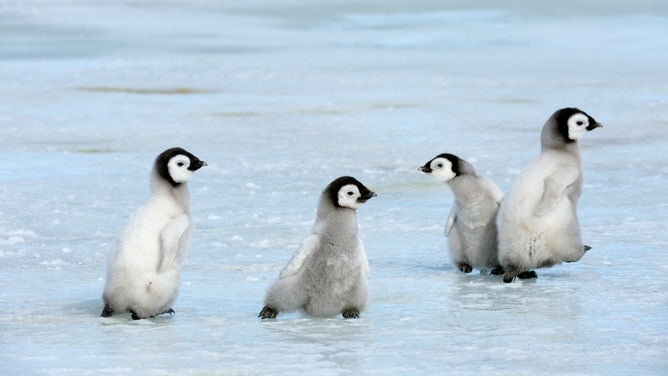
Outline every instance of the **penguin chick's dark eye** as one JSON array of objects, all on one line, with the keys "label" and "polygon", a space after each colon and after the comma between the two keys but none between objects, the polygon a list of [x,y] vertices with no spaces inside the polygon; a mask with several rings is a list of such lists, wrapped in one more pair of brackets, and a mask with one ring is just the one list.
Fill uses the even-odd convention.
[{"label": "penguin chick's dark eye", "polygon": [[184,163],[183,162],[179,162],[176,164],[180,167],[184,166]]},{"label": "penguin chick's dark eye", "polygon": [[355,192],[349,191],[347,193],[348,196],[352,196],[354,193]]},{"label": "penguin chick's dark eye", "polygon": [[437,164],[438,169],[439,168],[442,168],[444,166],[442,165],[444,164],[441,163]]},{"label": "penguin chick's dark eye", "polygon": [[579,126],[582,126],[584,123],[582,121],[578,121],[575,123]]}]

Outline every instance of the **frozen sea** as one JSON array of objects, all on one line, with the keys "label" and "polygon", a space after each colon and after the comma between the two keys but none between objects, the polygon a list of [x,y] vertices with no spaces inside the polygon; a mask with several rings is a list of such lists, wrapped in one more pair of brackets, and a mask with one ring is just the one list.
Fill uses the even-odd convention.
[{"label": "frozen sea", "polygon": [[[457,374],[668,375],[668,4],[663,0],[526,2],[294,0],[247,2],[205,0],[171,1],[0,0],[0,375],[109,375],[113,374],[180,375],[350,374],[381,375]],[[580,140],[586,184],[578,208],[584,240],[594,248],[579,262],[538,270],[539,279],[508,284],[482,273],[461,274],[450,262],[442,230],[453,199],[449,190],[415,169],[442,151],[459,154],[506,191],[519,171],[538,154],[540,127],[554,110],[569,106],[578,106],[606,125]],[[210,163],[190,180],[194,234],[174,315],[133,322],[128,315],[100,319],[107,256],[133,212],[149,197],[148,174],[156,154],[178,144]],[[319,191],[340,175],[353,175],[379,194],[358,211],[359,227],[371,265],[369,306],[359,320],[313,319],[293,312],[264,323],[257,318],[265,292],[312,226]]]}]

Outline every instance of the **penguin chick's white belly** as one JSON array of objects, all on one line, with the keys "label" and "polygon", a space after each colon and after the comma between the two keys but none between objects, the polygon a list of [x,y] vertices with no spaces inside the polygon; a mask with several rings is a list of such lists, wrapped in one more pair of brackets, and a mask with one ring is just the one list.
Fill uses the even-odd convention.
[{"label": "penguin chick's white belly", "polygon": [[[168,197],[152,197],[146,205],[138,210],[130,224],[126,229],[118,247],[110,256],[107,281],[104,293],[105,298],[117,312],[132,310],[139,316],[145,318],[165,312],[170,308],[176,298],[178,291],[181,267],[181,263],[173,263],[162,270],[158,268],[163,262],[162,257],[160,233],[172,219],[184,214],[184,210]],[[188,217],[188,230],[184,233],[180,242],[181,249],[188,246],[191,234],[189,216]]]},{"label": "penguin chick's white belly", "polygon": [[554,169],[547,169],[539,163],[534,163],[518,177],[509,194],[503,199],[498,218],[499,242],[499,260],[502,265],[514,265],[524,269],[528,269],[536,267],[547,267],[566,261],[577,261],[584,253],[576,211],[577,202],[580,188],[577,184],[565,191],[556,205],[552,209],[539,215],[535,212],[543,196],[545,180]]},{"label": "penguin chick's white belly", "polygon": [[[347,252],[330,252],[330,250],[322,250],[311,259],[301,278],[306,291],[307,300],[304,306],[304,311],[313,316],[335,316],[351,305],[362,311],[366,305],[367,283],[361,256],[358,252],[362,251],[360,240],[356,238]],[[336,244],[335,248],[346,249],[344,245]]]}]

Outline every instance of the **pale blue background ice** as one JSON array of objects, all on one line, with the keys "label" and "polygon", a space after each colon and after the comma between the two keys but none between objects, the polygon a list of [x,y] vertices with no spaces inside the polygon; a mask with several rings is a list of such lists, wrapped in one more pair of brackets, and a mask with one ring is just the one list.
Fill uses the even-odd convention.
[{"label": "pale blue background ice", "polygon": [[[663,1],[561,1],[539,6],[528,2],[404,1],[262,1],[255,5],[213,0],[167,1],[2,0],[0,8],[0,374],[232,374],[580,374],[668,374],[668,5]],[[586,184],[579,208],[583,237],[594,248],[579,262],[539,271],[539,280],[503,284],[498,277],[458,273],[449,261],[442,229],[453,198],[449,191],[415,169],[439,152],[452,152],[468,160],[506,191],[514,177],[538,152],[540,126],[555,109],[577,105],[606,125],[581,140]],[[106,258],[133,211],[147,198],[150,163],[164,148],[182,145],[210,164],[191,179],[192,210],[196,227],[174,316],[134,322],[127,316],[99,319]],[[345,173],[355,176],[379,194],[358,211],[360,227],[372,268],[370,305],[359,320],[315,319],[289,313],[266,323],[256,318],[265,290],[309,231],[319,193],[329,181]]]}]

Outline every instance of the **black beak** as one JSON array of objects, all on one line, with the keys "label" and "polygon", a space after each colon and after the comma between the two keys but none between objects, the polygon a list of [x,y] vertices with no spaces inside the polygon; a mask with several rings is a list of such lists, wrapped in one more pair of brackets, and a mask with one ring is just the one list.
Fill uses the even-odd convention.
[{"label": "black beak", "polygon": [[369,191],[365,193],[358,199],[358,201],[363,203],[374,197],[378,197],[376,193],[372,191]]},{"label": "black beak", "polygon": [[586,129],[588,130],[586,131],[591,131],[597,128],[602,128],[603,126],[604,125],[598,122],[593,123],[595,124],[590,124]]},{"label": "black beak", "polygon": [[196,171],[202,167],[207,166],[207,163],[203,161],[199,160],[192,162],[188,169],[192,171]]},{"label": "black beak", "polygon": [[433,171],[430,167],[426,166],[422,166],[418,168],[418,170],[423,172],[426,173],[431,173]]}]

